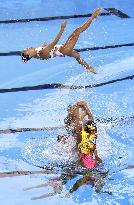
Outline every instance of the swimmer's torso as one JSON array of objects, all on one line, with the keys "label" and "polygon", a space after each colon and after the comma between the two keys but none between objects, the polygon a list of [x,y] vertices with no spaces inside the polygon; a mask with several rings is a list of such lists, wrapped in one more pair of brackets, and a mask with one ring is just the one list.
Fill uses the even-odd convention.
[{"label": "swimmer's torso", "polygon": [[84,154],[93,155],[94,150],[96,149],[96,138],[97,138],[96,134],[90,134],[83,130],[82,131],[82,139],[80,143],[78,144],[78,148],[81,154]]},{"label": "swimmer's torso", "polygon": [[[60,52],[60,48],[63,46],[61,45],[55,45],[53,49],[51,50],[49,54],[49,58],[53,58],[58,56],[59,57],[66,57]],[[37,57],[35,58],[42,60],[43,60],[45,59],[41,57],[40,54],[40,53],[44,48],[45,47],[41,46],[37,48],[36,47]]]}]

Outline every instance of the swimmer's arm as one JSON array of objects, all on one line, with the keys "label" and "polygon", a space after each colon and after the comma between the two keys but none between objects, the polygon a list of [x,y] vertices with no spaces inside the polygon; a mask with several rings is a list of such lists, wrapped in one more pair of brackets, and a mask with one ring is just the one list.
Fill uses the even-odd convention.
[{"label": "swimmer's arm", "polygon": [[64,122],[66,126],[70,126],[72,122],[73,123],[75,121],[74,118],[75,120],[74,111],[74,106],[71,106],[71,108],[68,108],[68,115],[67,116],[64,120]]},{"label": "swimmer's arm", "polygon": [[66,125],[70,125],[73,119],[73,110],[71,109],[68,110],[68,115],[67,116],[64,120],[64,122]]},{"label": "swimmer's arm", "polygon": [[63,24],[61,24],[61,28],[59,33],[58,34],[55,38],[47,47],[51,49],[50,50],[55,46],[61,37],[67,24],[67,20],[66,22],[65,20]]},{"label": "swimmer's arm", "polygon": [[81,115],[79,113],[79,108],[77,105],[76,110],[77,114],[75,116],[75,123],[76,137],[77,143],[80,143],[82,139],[82,135],[81,134],[82,130],[82,126]]}]

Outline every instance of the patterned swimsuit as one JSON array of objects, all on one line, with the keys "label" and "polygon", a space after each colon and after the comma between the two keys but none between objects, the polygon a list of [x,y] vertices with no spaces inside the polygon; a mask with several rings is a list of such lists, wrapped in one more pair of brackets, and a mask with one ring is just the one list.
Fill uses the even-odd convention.
[{"label": "patterned swimsuit", "polygon": [[[65,57],[59,50],[61,49],[59,48],[63,45],[55,45],[54,47],[50,52],[50,58],[53,58],[58,56],[59,57]],[[45,47],[41,46],[37,48],[36,47],[37,57],[38,59],[43,60],[44,60],[44,59],[40,57],[40,50],[41,52],[44,48]]]}]

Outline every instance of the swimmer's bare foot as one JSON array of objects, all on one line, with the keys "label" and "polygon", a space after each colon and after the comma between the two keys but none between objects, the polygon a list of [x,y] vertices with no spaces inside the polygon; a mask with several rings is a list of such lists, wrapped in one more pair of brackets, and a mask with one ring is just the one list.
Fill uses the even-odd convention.
[{"label": "swimmer's bare foot", "polygon": [[87,69],[87,70],[95,74],[97,74],[97,72],[93,67],[89,66],[85,68]]},{"label": "swimmer's bare foot", "polygon": [[97,8],[92,15],[92,18],[96,18],[99,14],[100,16],[101,11],[102,13],[102,8]]}]

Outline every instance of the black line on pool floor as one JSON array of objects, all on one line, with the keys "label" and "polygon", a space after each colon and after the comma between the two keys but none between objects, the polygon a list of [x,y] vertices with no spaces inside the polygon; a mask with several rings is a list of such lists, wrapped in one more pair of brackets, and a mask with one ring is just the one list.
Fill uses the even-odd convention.
[{"label": "black line on pool floor", "polygon": [[[78,18],[89,17],[93,14],[91,13],[87,13],[89,14],[81,14],[75,15],[77,14],[73,15],[61,16],[43,17],[39,18],[32,18],[18,19],[14,19],[2,20],[1,19],[0,24],[4,24],[19,23],[25,23],[37,21],[45,21],[56,20],[63,19]],[[101,16],[105,16],[114,15],[119,17],[120,18],[131,18],[128,15],[119,10],[115,8],[103,8],[109,13],[104,13],[104,12],[99,15]]]},{"label": "black line on pool floor", "polygon": [[65,128],[64,124],[63,126],[49,127],[35,128],[16,128],[12,129],[14,128],[0,130],[0,134],[9,134],[19,132],[27,132],[31,131],[29,132],[34,131],[32,132],[37,131],[49,131],[61,129]]},{"label": "black line on pool floor", "polygon": [[[53,127],[49,127],[33,128],[17,128],[11,129],[13,128],[7,129],[2,129],[0,130],[0,134],[10,134],[24,132],[28,132],[43,131],[51,131],[61,129],[65,129],[65,125],[60,125],[62,126]],[[120,123],[127,123],[131,121],[132,120],[134,120],[134,116],[128,116],[130,117],[122,116],[121,117],[113,118],[114,117],[106,118],[95,118],[96,123],[97,122],[104,123],[111,123],[109,122],[117,124]]]},{"label": "black line on pool floor", "polygon": [[111,14],[113,14],[121,18],[130,18],[130,16],[129,16],[123,12],[115,8],[105,8],[106,12],[107,11]]},{"label": "black line on pool floor", "polygon": [[14,88],[0,89],[0,93],[2,93],[16,92],[25,91],[37,90],[52,89],[84,89],[98,87],[104,86],[110,84],[112,84],[116,82],[120,82],[126,80],[132,80],[134,77],[134,75],[130,75],[132,76],[123,77],[125,78],[120,78],[113,80],[111,80],[109,81],[96,84],[88,85],[82,86],[84,85],[67,85],[60,83],[45,84],[33,86],[18,87]]},{"label": "black line on pool floor", "polygon": [[[93,14],[91,13],[86,14],[75,15],[59,16],[47,17],[35,18],[19,19],[3,20],[0,21],[0,24],[4,24],[17,23],[25,23],[37,21],[43,21],[58,20],[65,19],[78,18],[89,17]],[[104,16],[108,16],[112,14],[113,13],[109,12],[107,13],[102,13],[99,15]]]},{"label": "black line on pool floor", "polygon": [[90,51],[94,50],[92,51],[96,50],[100,50],[114,48],[125,47],[129,46],[127,47],[132,46],[134,46],[134,43],[127,43],[123,44],[119,44],[109,45],[94,47],[85,48],[75,49],[75,50],[79,52],[89,51],[92,50]]},{"label": "black line on pool floor", "polygon": [[[79,52],[89,51],[92,50],[90,51],[99,50],[107,49],[114,48],[125,47],[129,46],[127,47],[134,46],[134,43],[126,43],[124,44],[116,44],[112,45],[98,46],[92,47],[82,48],[76,49],[78,48],[74,49]],[[0,52],[0,56],[21,56],[21,51],[10,51],[8,52]]]}]

